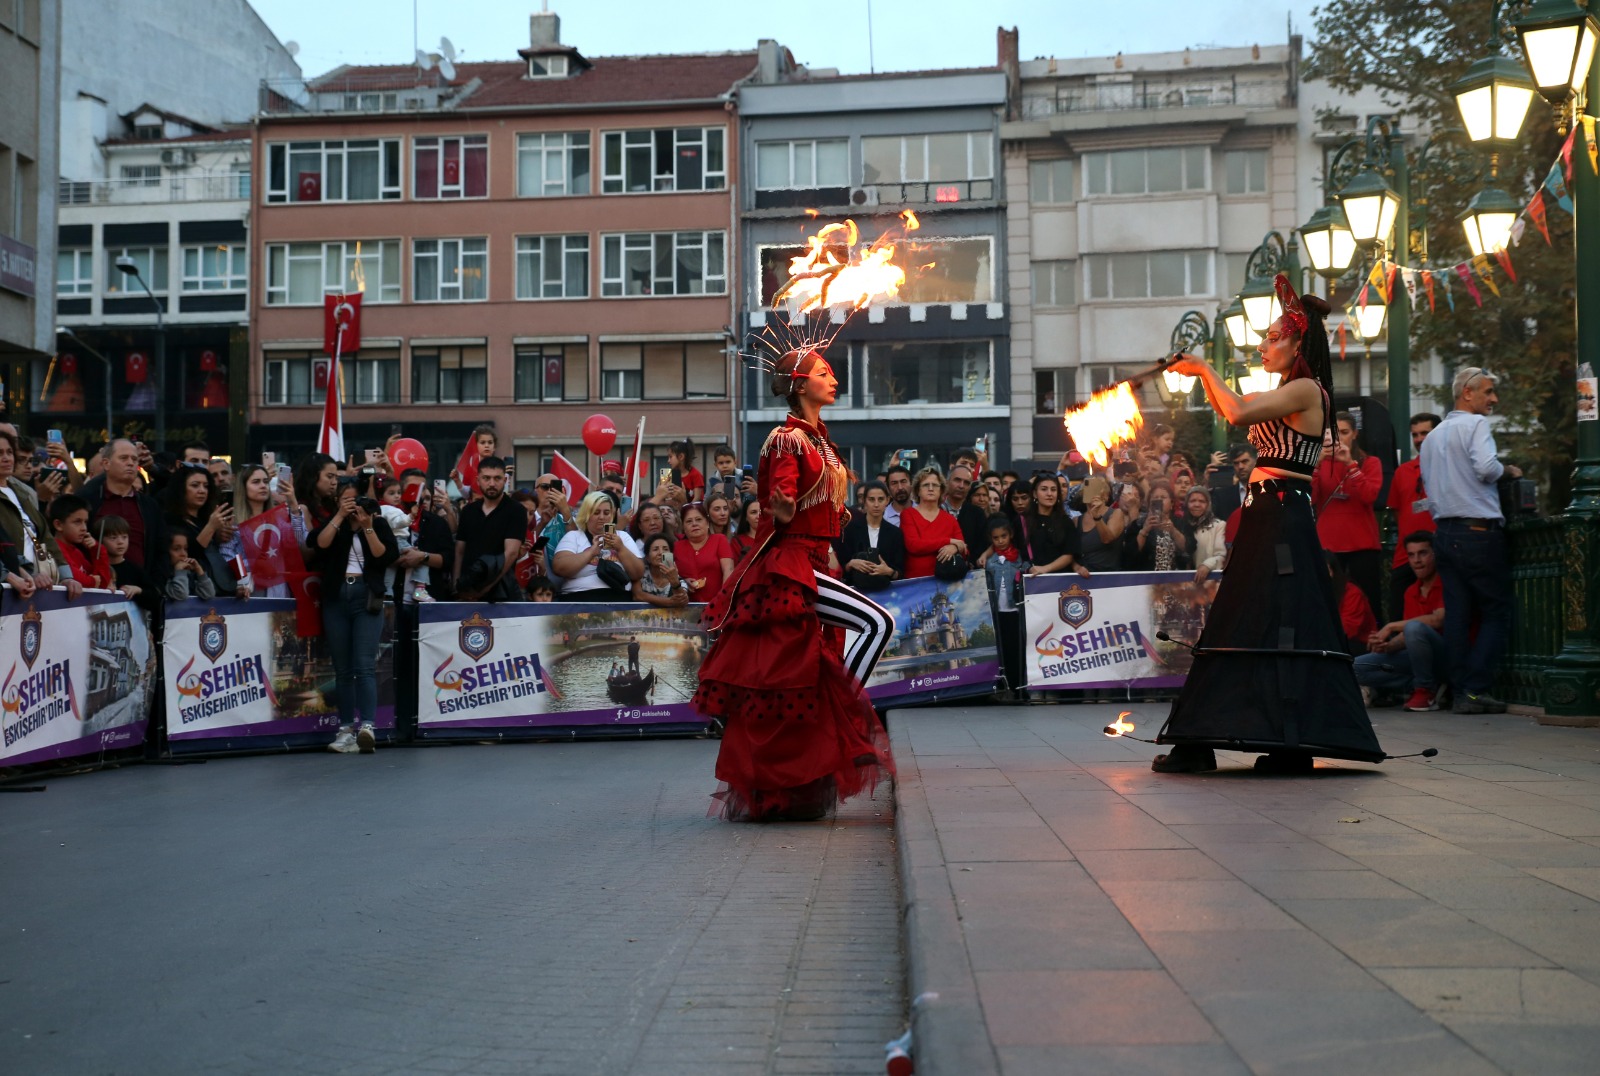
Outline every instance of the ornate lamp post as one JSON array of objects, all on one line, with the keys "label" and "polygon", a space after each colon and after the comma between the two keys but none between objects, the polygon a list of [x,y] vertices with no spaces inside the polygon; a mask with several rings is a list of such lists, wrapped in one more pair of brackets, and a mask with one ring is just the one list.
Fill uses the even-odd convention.
[{"label": "ornate lamp post", "polygon": [[[1210,322],[1200,311],[1191,310],[1184,313],[1172,331],[1169,341],[1169,353],[1201,353],[1221,375],[1226,376],[1231,355],[1230,336],[1225,328],[1227,311],[1220,311]],[[1165,371],[1157,387],[1164,400],[1174,411],[1191,397],[1196,378]],[[1226,446],[1226,426],[1212,413],[1212,445],[1215,452]],[[1242,319],[1242,309],[1238,316]]]},{"label": "ornate lamp post", "polygon": [[[1600,422],[1579,412],[1576,440],[1576,464],[1567,516],[1564,585],[1567,616],[1563,647],[1543,681],[1545,713],[1560,716],[1600,714],[1600,643],[1592,620],[1600,605],[1600,473]],[[1600,105],[1600,65],[1593,62],[1600,37],[1600,21],[1590,0],[1534,0],[1513,23],[1536,88],[1557,110],[1559,128],[1565,132],[1579,116],[1595,116]],[[1581,164],[1573,169],[1572,195],[1574,200],[1576,361],[1579,380],[1592,379],[1600,368],[1600,178]]]}]

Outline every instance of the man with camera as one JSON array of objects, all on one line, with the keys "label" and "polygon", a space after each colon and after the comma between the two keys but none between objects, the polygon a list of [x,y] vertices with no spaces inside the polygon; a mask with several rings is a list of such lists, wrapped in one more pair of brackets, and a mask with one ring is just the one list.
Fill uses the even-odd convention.
[{"label": "man with camera", "polygon": [[457,530],[455,549],[455,575],[458,599],[464,601],[514,601],[519,599],[513,568],[519,556],[526,534],[528,517],[521,505],[505,496],[506,466],[499,457],[489,456],[478,461],[477,486],[483,496],[462,509]]},{"label": "man with camera", "polygon": [[[1498,402],[1498,377],[1481,368],[1469,366],[1458,369],[1452,384],[1455,405],[1438,427],[1427,435],[1419,452],[1423,483],[1436,525],[1434,547],[1445,603],[1444,634],[1450,662],[1455,714],[1505,713],[1507,704],[1489,694],[1498,663],[1508,643],[1511,624],[1512,588],[1503,516],[1497,484],[1503,475],[1521,477],[1521,470],[1498,461],[1488,416]],[[1474,619],[1480,622],[1475,640],[1470,634]]]},{"label": "man with camera", "polygon": [[1256,453],[1248,443],[1232,446],[1231,456],[1221,452],[1214,452],[1205,470],[1206,479],[1212,502],[1212,512],[1216,518],[1226,521],[1241,507],[1248,489],[1249,477],[1255,466]]}]

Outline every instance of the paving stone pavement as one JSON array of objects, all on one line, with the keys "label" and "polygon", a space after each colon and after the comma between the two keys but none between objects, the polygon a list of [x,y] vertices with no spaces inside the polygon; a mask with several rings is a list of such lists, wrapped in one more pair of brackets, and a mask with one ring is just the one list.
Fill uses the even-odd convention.
[{"label": "paving stone pavement", "polygon": [[[1438,746],[1439,757],[1368,764],[1320,762],[1316,775],[1278,778],[1248,771],[1254,756],[1219,753],[1219,773],[1163,776],[1148,770],[1155,746],[1101,735],[1119,706],[991,706],[897,711],[889,721],[898,766],[897,815],[913,995],[938,994],[915,1008],[918,1076],[1157,1073],[1555,1074],[1600,1072],[1600,731],[1540,727],[1529,717],[1373,712],[1381,742],[1392,755]],[[1166,705],[1131,705],[1137,735],[1154,736],[1166,714]]]},{"label": "paving stone pavement", "polygon": [[50,780],[45,794],[0,796],[0,1063],[5,1073],[236,1073],[799,1074],[882,1073],[884,1042],[902,1032],[906,1013],[890,789],[844,807],[835,822],[743,827],[705,818],[716,744],[699,740],[383,749],[373,756],[318,754],[227,759],[196,766],[143,766]]}]

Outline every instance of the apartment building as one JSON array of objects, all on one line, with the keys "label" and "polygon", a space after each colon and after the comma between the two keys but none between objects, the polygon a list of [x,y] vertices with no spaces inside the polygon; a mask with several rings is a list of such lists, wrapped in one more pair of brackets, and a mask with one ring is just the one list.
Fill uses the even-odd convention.
[{"label": "apartment building", "polygon": [[[740,193],[742,270],[740,296],[746,351],[753,350],[750,333],[779,340],[833,336],[827,354],[840,382],[839,400],[827,414],[830,431],[860,474],[880,473],[901,451],[916,453],[913,463],[948,462],[955,449],[978,446],[997,462],[1010,459],[1010,320],[1005,299],[1006,240],[998,130],[1006,99],[1006,78],[999,67],[841,77],[836,72],[803,68],[774,42],[762,42],[759,75],[740,87],[741,149],[748,166]],[[905,234],[897,262],[909,270],[897,300],[872,306],[848,319],[815,315],[807,326],[774,299],[790,278],[790,260],[806,250],[805,238],[831,222],[853,219],[864,243],[901,229],[901,213],[915,212],[921,227]],[[783,402],[768,395],[765,377],[747,372],[741,410],[745,451],[753,451],[784,412]]]},{"label": "apartment building", "polygon": [[55,228],[55,204],[48,187],[56,169],[60,8],[57,0],[16,0],[0,4],[0,117],[0,378],[7,410],[20,420],[28,411],[27,372],[31,362],[54,349],[50,281],[54,273],[53,249],[49,239]]},{"label": "apartment building", "polygon": [[362,348],[343,365],[346,444],[352,451],[381,444],[395,426],[436,449],[454,451],[477,423],[492,422],[521,476],[533,477],[558,449],[583,468],[597,469],[580,441],[584,419],[604,412],[625,432],[645,416],[652,457],[664,457],[666,441],[689,435],[707,449],[732,433],[736,206],[733,192],[739,182],[735,89],[756,70],[756,53],[591,58],[561,41],[558,16],[536,12],[517,60],[436,66],[343,67],[302,85],[267,85],[255,134],[250,305],[254,341],[249,386],[251,449],[304,450],[315,442],[325,381],[323,294],[359,290],[363,296]]}]

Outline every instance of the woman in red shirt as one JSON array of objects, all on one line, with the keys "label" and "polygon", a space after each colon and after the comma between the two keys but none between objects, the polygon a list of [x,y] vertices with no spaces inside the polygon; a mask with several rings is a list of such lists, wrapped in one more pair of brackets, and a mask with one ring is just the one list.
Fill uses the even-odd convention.
[{"label": "woman in red shirt", "polygon": [[945,486],[943,477],[935,469],[927,468],[918,475],[914,484],[915,504],[902,513],[900,522],[906,549],[904,579],[933,576],[936,561],[946,561],[958,553],[965,555],[968,551],[958,521],[941,507]]},{"label": "woman in red shirt", "polygon": [[683,535],[676,543],[674,554],[680,576],[686,583],[695,602],[709,602],[715,599],[725,579],[733,572],[734,555],[726,535],[710,533],[710,524],[702,504],[695,502],[685,506],[681,514]]},{"label": "woman in red shirt", "polygon": [[1382,608],[1380,583],[1382,554],[1374,508],[1383,482],[1382,469],[1377,458],[1366,454],[1356,442],[1357,434],[1354,416],[1342,411],[1336,414],[1336,438],[1332,448],[1325,448],[1312,480],[1312,503],[1315,510],[1318,537],[1330,560],[1335,561],[1366,597],[1371,609]]}]

